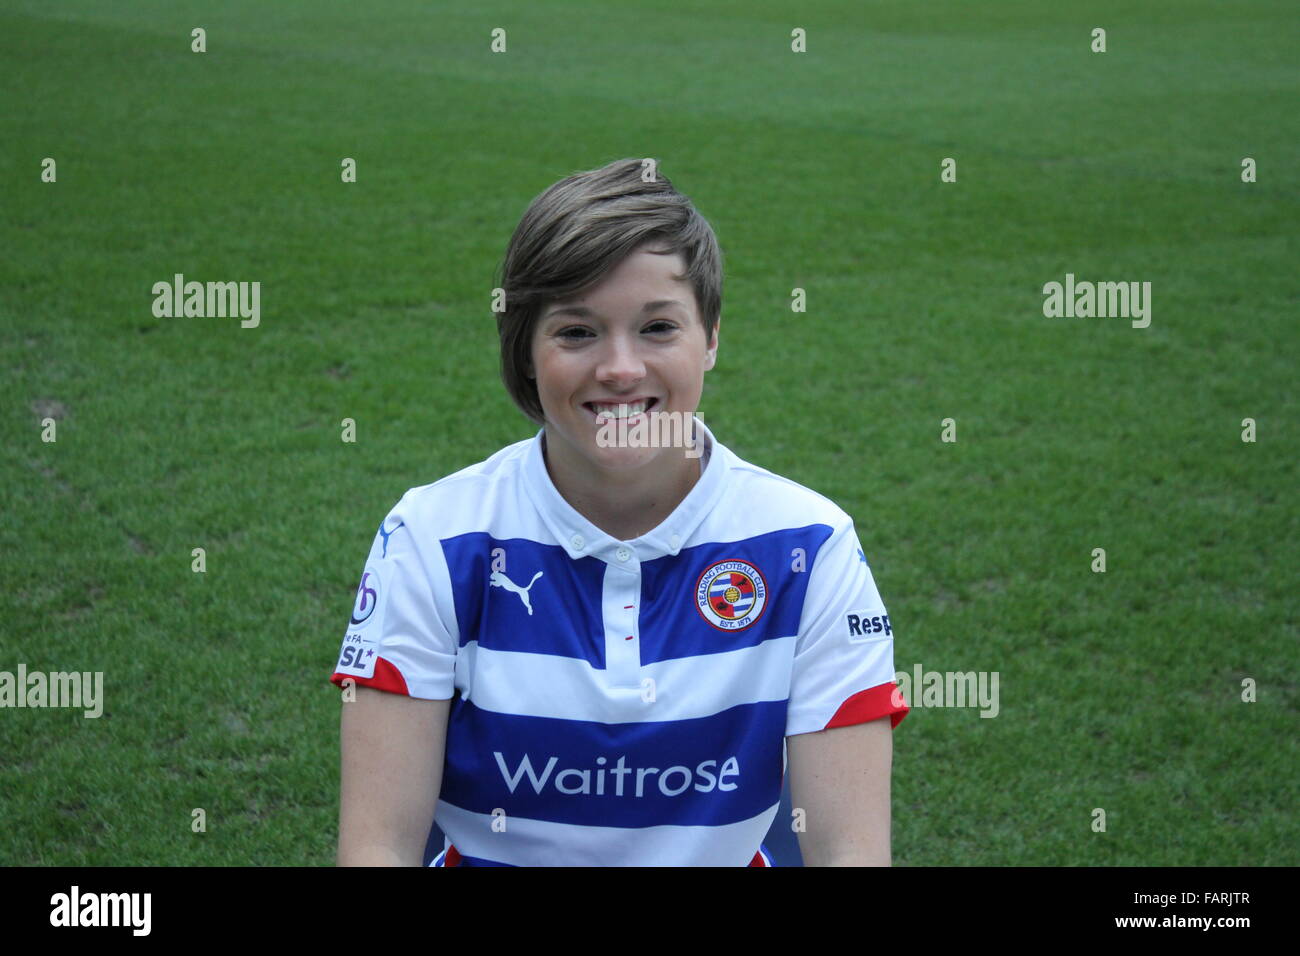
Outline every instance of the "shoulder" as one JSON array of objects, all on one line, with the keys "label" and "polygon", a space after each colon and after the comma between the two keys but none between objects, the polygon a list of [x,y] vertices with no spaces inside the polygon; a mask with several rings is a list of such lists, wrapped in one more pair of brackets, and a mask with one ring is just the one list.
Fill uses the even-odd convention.
[{"label": "shoulder", "polygon": [[728,485],[724,498],[738,517],[743,513],[745,525],[767,527],[772,530],[819,525],[826,526],[833,532],[840,532],[852,526],[854,520],[843,509],[828,497],[802,484],[741,458],[723,445],[720,451],[728,457]]},{"label": "shoulder", "polygon": [[483,530],[489,514],[508,507],[516,498],[523,479],[523,466],[530,444],[536,439],[524,439],[501,449],[486,459],[429,483],[409,488],[384,519],[384,526],[393,527],[399,520],[414,529],[444,537],[475,530]]}]

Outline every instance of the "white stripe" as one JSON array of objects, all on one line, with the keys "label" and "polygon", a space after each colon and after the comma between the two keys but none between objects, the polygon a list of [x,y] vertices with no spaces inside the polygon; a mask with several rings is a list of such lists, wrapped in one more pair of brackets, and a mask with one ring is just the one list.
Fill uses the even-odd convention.
[{"label": "white stripe", "polygon": [[644,828],[626,828],[554,823],[519,817],[504,818],[505,832],[492,832],[493,816],[473,813],[439,800],[435,819],[461,854],[519,866],[748,866],[780,807],[778,803],[753,818],[733,824],[710,827],[664,825]]},{"label": "white stripe", "polygon": [[765,640],[756,646],[713,654],[655,662],[640,668],[640,674],[654,680],[654,701],[645,701],[641,687],[619,688],[611,686],[608,672],[592,668],[588,661],[560,656],[486,649],[473,642],[465,647],[474,663],[475,677],[468,696],[477,707],[500,713],[609,723],[667,721],[706,717],[738,705],[764,701],[780,701],[788,698],[791,661],[796,637]]}]

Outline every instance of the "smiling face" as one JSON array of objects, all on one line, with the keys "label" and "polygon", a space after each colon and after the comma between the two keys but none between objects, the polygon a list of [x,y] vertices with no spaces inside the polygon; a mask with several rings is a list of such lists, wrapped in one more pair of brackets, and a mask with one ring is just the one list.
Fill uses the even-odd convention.
[{"label": "smiling face", "polygon": [[681,467],[686,455],[680,447],[602,447],[598,439],[604,422],[597,414],[602,407],[619,416],[625,403],[632,414],[642,402],[646,413],[676,412],[687,423],[699,405],[705,371],[713,367],[717,348],[717,328],[708,343],[690,282],[673,278],[686,270],[681,255],[660,255],[639,248],[585,294],[570,301],[547,303],[534,333],[531,355],[540,400],[545,416],[549,463],[569,474],[579,471],[639,473],[646,468],[669,475]]}]

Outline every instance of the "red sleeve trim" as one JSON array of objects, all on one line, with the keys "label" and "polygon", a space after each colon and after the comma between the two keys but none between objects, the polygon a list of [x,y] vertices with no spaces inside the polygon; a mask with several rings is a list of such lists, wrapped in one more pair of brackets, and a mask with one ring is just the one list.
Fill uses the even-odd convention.
[{"label": "red sleeve trim", "polygon": [[385,691],[410,696],[405,679],[397,668],[380,656],[376,661],[373,677],[368,678],[346,673],[335,672],[331,677],[331,683],[341,686],[343,680],[351,678],[357,686],[367,686]]},{"label": "red sleeve trim", "polygon": [[891,716],[891,730],[902,721],[910,709],[897,685],[891,681],[859,692],[846,699],[823,729],[860,724]]}]

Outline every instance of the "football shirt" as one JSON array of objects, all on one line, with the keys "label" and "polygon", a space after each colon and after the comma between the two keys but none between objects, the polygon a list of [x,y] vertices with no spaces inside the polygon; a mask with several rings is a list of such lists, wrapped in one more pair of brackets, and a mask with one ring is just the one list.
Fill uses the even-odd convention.
[{"label": "football shirt", "polygon": [[889,717],[893,727],[908,713],[894,683],[892,627],[850,517],[827,498],[737,457],[696,418],[709,452],[697,484],[660,526],[633,541],[620,541],[591,524],[557,492],[543,459],[544,430],[462,471],[408,491],[384,519],[371,547],[333,679],[425,699],[451,699],[442,783],[434,818],[448,839],[438,862],[471,865],[771,865],[758,848],[777,812],[785,766],[784,737]]}]

